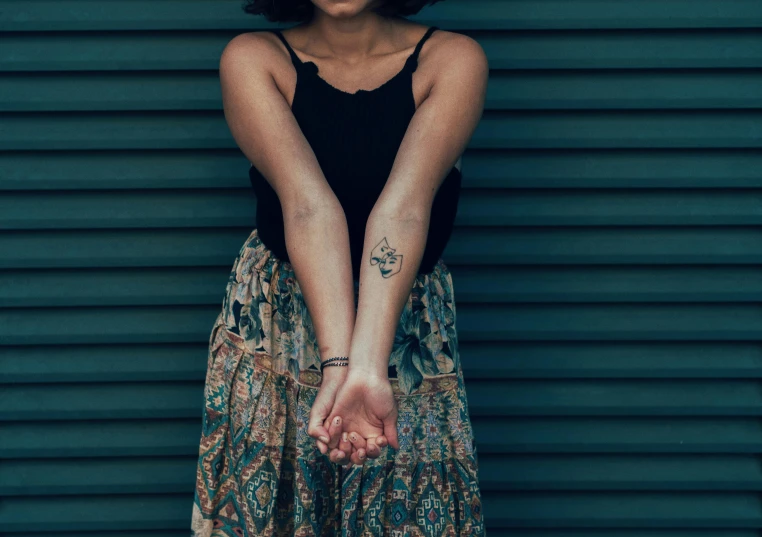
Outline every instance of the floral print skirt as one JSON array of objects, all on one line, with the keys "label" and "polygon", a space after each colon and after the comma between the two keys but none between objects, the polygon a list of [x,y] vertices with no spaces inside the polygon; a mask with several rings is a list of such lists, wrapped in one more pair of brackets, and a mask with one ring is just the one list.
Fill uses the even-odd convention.
[{"label": "floral print skirt", "polygon": [[[234,536],[397,536],[485,536],[476,449],[460,364],[452,276],[441,258],[431,273],[418,274],[399,321],[390,362],[389,375],[398,405],[398,450],[388,445],[377,459],[367,460],[363,466],[338,465],[321,453],[307,431],[309,413],[321,383],[320,358],[312,321],[290,263],[277,258],[262,242],[255,227],[234,261],[220,311],[211,331],[203,401],[202,424],[191,525],[193,537]],[[358,299],[359,282],[355,281],[355,307]]]}]

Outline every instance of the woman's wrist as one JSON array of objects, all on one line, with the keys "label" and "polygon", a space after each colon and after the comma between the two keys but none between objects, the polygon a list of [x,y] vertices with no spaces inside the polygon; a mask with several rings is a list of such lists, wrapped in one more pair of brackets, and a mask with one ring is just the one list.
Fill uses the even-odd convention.
[{"label": "woman's wrist", "polygon": [[348,370],[348,374],[366,377],[378,378],[388,380],[388,365],[382,368],[382,364],[365,362],[359,362],[355,363],[350,359]]},{"label": "woman's wrist", "polygon": [[332,366],[327,366],[323,367],[322,374],[323,383],[342,383],[346,377],[348,373],[348,366],[339,366],[336,365]]},{"label": "woman's wrist", "polygon": [[349,366],[350,373],[356,373],[370,375],[376,378],[388,379],[389,359],[389,354],[383,354],[383,351],[366,342],[354,340],[349,353]]}]

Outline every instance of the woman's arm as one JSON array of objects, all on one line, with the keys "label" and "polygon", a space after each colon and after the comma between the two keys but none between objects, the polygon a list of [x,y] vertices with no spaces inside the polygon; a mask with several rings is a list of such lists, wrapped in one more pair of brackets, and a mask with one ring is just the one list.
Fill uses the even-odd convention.
[{"label": "woman's arm", "polygon": [[[361,271],[358,311],[350,349],[350,372],[357,369],[386,378],[389,359],[398,322],[415,280],[425,248],[434,197],[442,182],[467,145],[482,115],[485,100],[489,68],[485,52],[475,40],[462,34],[447,32],[447,38],[431,47],[425,66],[426,71],[433,73],[430,92],[414,114],[399,149],[388,181],[373,209],[366,225]],[[425,67],[422,61],[419,71]]]},{"label": "woman's arm", "polygon": [[[353,282],[347,222],[341,205],[326,180],[313,151],[301,130],[290,108],[282,87],[294,88],[295,73],[288,54],[275,43],[276,38],[254,32],[238,35],[227,44],[220,59],[220,77],[225,117],[232,134],[240,149],[262,174],[277,193],[283,211],[285,235],[289,257],[312,319],[322,359],[335,355],[348,356],[355,315]],[[347,374],[344,367],[326,368],[325,378]]]},{"label": "woman's arm", "polygon": [[367,221],[360,277],[360,290],[357,316],[351,343],[349,372],[337,395],[330,417],[339,416],[352,444],[351,454],[345,449],[332,449],[330,457],[333,462],[362,464],[365,455],[376,458],[385,444],[399,449],[396,427],[397,412],[393,392],[387,373],[397,325],[417,274],[425,248],[433,199],[440,185],[467,145],[482,115],[489,71],[486,55],[476,41],[462,34],[448,33],[447,38],[436,44],[419,67],[419,77],[429,72],[429,93],[412,118],[397,154],[390,176]]}]

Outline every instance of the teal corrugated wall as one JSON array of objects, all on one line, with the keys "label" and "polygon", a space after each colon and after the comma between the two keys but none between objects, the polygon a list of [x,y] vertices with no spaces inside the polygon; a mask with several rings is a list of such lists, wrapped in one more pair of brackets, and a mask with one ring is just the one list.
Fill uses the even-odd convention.
[{"label": "teal corrugated wall", "polygon": [[[762,528],[762,124],[762,0],[447,0],[412,19],[474,36],[488,53],[492,72],[484,117],[463,159],[464,189],[455,232],[444,257],[454,274],[464,368],[478,444],[488,533],[494,537],[758,537]],[[247,178],[248,162],[233,143],[222,113],[217,68],[222,47],[237,33],[271,25],[242,13],[240,0],[89,0],[27,1],[0,0],[0,532],[8,536],[173,537],[189,534],[208,337],[234,257],[255,222],[255,199]]]}]

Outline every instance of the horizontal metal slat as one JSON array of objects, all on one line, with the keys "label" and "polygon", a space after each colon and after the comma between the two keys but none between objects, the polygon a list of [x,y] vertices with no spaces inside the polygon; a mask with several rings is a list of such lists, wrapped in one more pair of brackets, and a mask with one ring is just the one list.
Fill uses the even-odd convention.
[{"label": "horizontal metal slat", "polygon": [[[608,528],[604,530],[606,537],[759,537],[758,532],[752,529],[735,529],[705,530],[701,529],[689,530],[679,529],[657,530],[650,529],[642,530]],[[494,529],[487,520],[487,527],[491,537],[592,537],[605,535],[600,530],[538,529]],[[183,530],[171,531],[167,530],[159,532],[147,531],[133,532],[111,531],[86,532],[56,532],[56,537],[187,537],[188,532]],[[28,532],[20,533],[4,533],[4,537],[48,537],[49,533]]]},{"label": "horizontal metal slat", "polygon": [[[188,530],[176,530],[152,531],[128,531],[126,532],[117,530],[113,531],[100,531],[83,533],[78,531],[66,532],[56,531],[57,537],[188,537]],[[21,533],[4,533],[4,537],[48,537],[48,532],[26,532]],[[700,536],[699,535],[684,535],[671,535],[663,537],[716,537],[709,534]],[[738,533],[731,534],[727,534],[721,537],[748,537],[747,535]],[[178,523],[176,527],[188,526],[187,520],[185,525]],[[617,537],[614,533],[611,537]],[[633,537],[641,537],[639,536],[630,536]],[[500,535],[495,536],[500,537]]]},{"label": "horizontal metal slat", "polygon": [[238,226],[254,226],[256,222],[256,198],[253,188],[243,189],[220,189],[215,191],[179,190],[125,191],[102,191],[46,193],[34,192],[12,192],[4,194],[0,200],[0,229],[150,228],[181,227],[228,228]]},{"label": "horizontal metal slat", "polygon": [[445,261],[453,265],[462,264],[475,265],[499,263],[504,264],[643,264],[667,265],[674,264],[758,263],[762,256],[762,229],[750,227],[700,229],[687,227],[679,228],[640,227],[609,229],[592,228],[566,229],[543,229],[526,227],[521,229],[491,228],[470,229],[456,228],[443,255]]},{"label": "horizontal metal slat", "polygon": [[[620,71],[603,72],[575,71],[501,71],[491,73],[487,90],[485,110],[620,109],[668,109],[672,108],[713,109],[762,108],[762,74],[758,70],[740,71]],[[31,112],[120,111],[221,110],[222,104],[218,72],[210,71],[201,72],[179,72],[69,73],[63,78],[59,73],[25,74],[0,79],[0,112]]]},{"label": "horizontal metal slat", "polygon": [[522,491],[493,493],[483,499],[483,516],[495,527],[592,528],[607,528],[611,526],[622,528],[757,528],[762,524],[762,511],[759,505],[757,494],[752,492],[690,493],[682,491],[674,492],[573,492],[563,493]]},{"label": "horizontal metal slat", "polygon": [[[463,302],[539,302],[547,303],[590,302],[756,302],[762,298],[762,270],[756,266],[651,266],[567,266],[495,267],[456,265],[451,268],[456,304]],[[11,273],[10,284],[23,286],[23,280],[16,282]],[[36,294],[31,290],[23,295],[32,299]],[[13,296],[10,288],[5,296]],[[0,282],[5,279],[0,271]]]},{"label": "horizontal metal slat", "polygon": [[[732,28],[697,30],[659,29],[545,30],[518,29],[510,33],[467,31],[462,32],[478,41],[487,55],[491,69],[634,69],[654,68],[663,69],[708,68],[724,69],[755,68],[762,66],[762,51],[758,31],[755,27],[750,29]],[[154,70],[163,71],[190,70],[218,70],[220,56],[227,43],[240,32],[234,31],[223,32],[193,30],[184,32],[66,32],[43,34],[8,33],[0,42],[0,70],[9,72]]]},{"label": "horizontal metal slat", "polygon": [[[465,340],[458,343],[464,377],[471,382],[483,379],[624,378],[718,379],[762,378],[762,347],[759,343],[719,342],[586,342],[486,342]],[[208,346],[206,342],[194,343],[87,345],[0,347],[0,383],[19,383],[24,384],[82,382],[102,383],[131,381],[158,382],[193,380],[203,381],[206,375]]]},{"label": "horizontal metal slat", "polygon": [[[478,0],[469,0],[467,10],[463,1],[454,1],[429,7],[416,20],[429,24],[460,29],[523,29],[578,28],[585,29],[608,28],[719,28],[762,26],[762,10],[757,2],[750,0],[661,0],[641,0],[637,4],[608,2],[603,0],[578,0],[574,2],[545,2],[538,4],[530,0],[517,0],[507,3]],[[133,30],[188,30],[251,29],[252,22],[265,26],[264,22],[245,14],[236,0],[196,0],[191,5],[178,0],[111,0],[107,9],[82,0],[68,0],[64,6],[56,1],[18,2],[0,1],[0,31],[40,31]]]},{"label": "horizontal metal slat", "polygon": [[591,416],[762,416],[762,399],[756,380],[741,380],[647,379],[641,380],[619,379],[559,379],[555,381],[526,379],[514,380],[499,379],[491,382],[485,380],[470,382],[467,389],[469,409],[472,416],[555,416],[560,415]]},{"label": "horizontal metal slat", "polygon": [[50,383],[83,382],[100,383],[134,381],[163,382],[194,380],[204,382],[207,366],[208,343],[153,343],[141,345],[70,345],[51,347],[0,347],[0,383]]},{"label": "horizontal metal slat", "polygon": [[[0,307],[66,307],[87,306],[182,305],[213,305],[220,304],[224,296],[236,252],[233,252],[229,265],[206,267],[189,267],[179,271],[175,268],[150,268],[144,267],[101,269],[84,269],[70,268],[11,270],[0,271]],[[739,282],[747,281],[753,285],[749,277],[732,270],[727,275],[740,277]]]},{"label": "horizontal metal slat", "polygon": [[[717,454],[695,455],[680,454],[660,455],[649,454],[603,455],[575,454],[527,455],[500,455],[480,456],[479,461],[480,485],[483,491],[514,490],[641,491],[762,491],[762,471],[757,455],[734,456]],[[39,491],[46,486],[41,483]]]},{"label": "horizontal metal slat", "polygon": [[695,304],[646,305],[636,304],[583,304],[565,305],[525,304],[517,305],[483,304],[458,308],[459,334],[464,340],[490,341],[497,340],[552,340],[556,341],[581,340],[671,341],[749,341],[758,340],[762,334],[762,304]]},{"label": "horizontal metal slat", "polygon": [[[454,283],[456,304],[471,303],[561,303],[578,302],[601,303],[628,302],[652,303],[683,302],[759,302],[762,297],[762,270],[757,266],[597,266],[503,266],[499,267],[454,265],[449,268]],[[0,271],[0,308],[103,306],[190,305],[215,305],[220,303],[224,295],[232,267],[232,260],[230,265],[207,267],[187,267],[180,271],[175,268],[72,268],[8,269]]]},{"label": "horizontal metal slat", "polygon": [[502,70],[491,74],[485,106],[486,110],[563,110],[586,109],[590,110],[669,109],[710,109],[759,108],[762,104],[762,74],[756,70],[734,72],[711,70],[702,71],[684,70],[665,71],[635,70],[588,71],[558,70],[546,71],[508,71]]},{"label": "horizontal metal slat", "polygon": [[[628,529],[608,527],[603,529],[599,528],[570,529],[562,528],[555,529],[539,528],[531,529],[514,527],[510,529],[498,529],[494,531],[490,529],[490,537],[760,537],[755,529],[730,529],[724,528],[712,530],[697,528],[692,530],[680,528],[662,529]],[[107,534],[94,537],[122,537],[119,535],[113,535]],[[135,535],[127,535],[124,537],[143,537]],[[488,518],[486,527],[490,528],[490,522]],[[172,535],[166,537],[185,537]],[[62,534],[61,537],[67,537],[68,534]],[[32,534],[28,537],[33,537],[37,534]],[[23,537],[12,535],[8,537]],[[147,537],[155,537],[151,535]]]},{"label": "horizontal metal slat", "polygon": [[[532,491],[663,491],[759,491],[762,487],[762,474],[755,456],[703,455],[589,455],[561,454],[544,455],[479,456],[480,487],[484,494],[496,491]],[[13,460],[0,467],[0,494],[7,496],[64,496],[98,494],[182,493],[193,487],[196,474],[197,457],[116,458],[53,460]]]},{"label": "horizontal metal slat", "polygon": [[251,231],[249,227],[244,228],[218,229],[200,228],[186,231],[132,230],[127,232],[110,230],[89,231],[27,232],[8,232],[0,235],[0,268],[106,267],[129,266],[180,266],[184,265],[207,266],[232,265],[235,258]]},{"label": "horizontal metal slat", "polygon": [[[0,310],[0,345],[107,343],[187,343],[208,341],[212,325],[220,310],[220,306],[187,306],[179,308],[159,307],[136,307],[96,308],[77,308],[57,310],[50,309]],[[45,331],[39,331],[40,323],[45,323]]]},{"label": "horizontal metal slat", "polygon": [[[60,496],[40,507],[40,497],[19,497],[3,498],[3,504],[0,510],[0,524],[5,532],[20,531],[44,532],[48,535],[65,531],[148,530],[173,530],[183,527],[190,528],[190,520],[193,501],[192,488],[190,493],[178,494],[167,494],[157,493],[138,495],[93,495],[73,497]],[[87,534],[78,533],[77,537],[88,537]]]},{"label": "horizontal metal slat", "polygon": [[[713,226],[762,224],[762,189],[741,189],[719,192],[710,189],[694,190],[641,189],[630,191],[597,189],[593,191],[576,189],[536,190],[473,189],[465,187],[461,193],[455,226],[508,226],[512,225],[553,226],[681,225]],[[256,225],[257,200],[252,188],[200,192],[192,189],[113,192],[94,191],[82,192],[9,192],[0,197],[0,229],[151,228],[186,227],[223,227]]]},{"label": "horizontal metal slat", "polygon": [[[599,416],[501,416],[471,415],[478,454],[536,453],[628,453],[642,455],[648,453],[699,454],[755,454],[762,450],[762,434],[758,417],[656,416],[639,417]],[[198,401],[197,415],[189,418],[125,419],[71,421],[63,420],[8,421],[0,423],[0,459],[49,459],[127,456],[131,457],[184,456],[198,455],[203,401]]]},{"label": "horizontal metal slat", "polygon": [[[470,148],[496,149],[536,148],[762,148],[762,110],[708,111],[683,110],[657,111],[599,111],[554,111],[486,112],[469,143]],[[30,113],[8,114],[0,119],[0,150],[78,150],[205,149],[227,149],[236,147],[222,113],[206,112],[182,113],[132,113],[128,115],[104,113]]]},{"label": "horizontal metal slat", "polygon": [[[662,529],[629,529],[612,527],[598,528],[569,529],[563,527],[554,529],[538,528],[511,527],[510,529],[496,528],[491,524],[491,518],[486,518],[486,526],[490,537],[760,537],[755,529],[729,529],[725,528],[713,530],[698,528],[692,530],[680,528]],[[98,535],[95,537],[121,537],[121,535]],[[483,497],[489,498],[490,493],[488,490]],[[23,537],[33,537],[38,534],[30,534]],[[11,534],[9,537],[22,537]],[[124,537],[143,537],[128,535]],[[186,537],[173,535],[167,537]],[[61,537],[67,537],[68,534],[62,534]],[[86,537],[90,537],[89,533]]]},{"label": "horizontal metal slat", "polygon": [[[493,493],[483,497],[483,515],[493,528],[528,527],[549,528],[682,528],[758,528],[762,523],[758,495],[750,492],[731,493],[641,492],[559,492],[523,492]],[[193,494],[143,494],[139,495],[114,495],[59,497],[40,515],[39,498],[13,497],[4,499],[0,522],[6,531],[62,531],[85,530],[92,531],[150,529],[171,529],[187,525]],[[80,514],[91,512],[92,516],[84,517]]]},{"label": "horizontal metal slat", "polygon": [[[711,304],[689,303],[684,304],[520,304],[461,304],[457,309],[458,333],[462,341],[692,341],[759,341],[762,325],[762,304]],[[207,341],[213,322],[222,309],[218,306],[150,307],[145,306],[53,309],[49,308],[0,309],[0,345],[46,345],[112,343],[186,343]]]},{"label": "horizontal metal slat", "polygon": [[203,403],[199,402],[197,415],[187,419],[139,420],[123,419],[113,420],[15,422],[0,422],[0,459],[32,459],[41,458],[50,459],[121,456],[140,457],[182,456],[197,455],[201,436]]},{"label": "horizontal metal slat", "polygon": [[668,342],[664,343],[623,341],[619,342],[602,341],[514,342],[497,342],[467,341],[460,344],[461,363],[466,379],[503,378],[671,378],[676,380],[686,378],[707,378],[717,380],[728,378],[759,378],[762,374],[762,344],[755,342]]},{"label": "horizontal metal slat", "polygon": [[[586,189],[590,188],[629,189],[652,188],[711,188],[726,191],[737,188],[762,187],[762,153],[756,150],[728,149],[695,150],[689,149],[658,150],[628,149],[557,149],[485,150],[470,149],[465,152],[463,167],[463,187],[468,188],[521,189],[559,188]],[[137,189],[141,190],[199,188],[207,189],[234,188],[251,189],[248,171],[250,164],[238,149],[178,151],[173,150],[116,152],[112,151],[85,152],[36,151],[0,154],[0,190],[87,190]]]},{"label": "horizontal metal slat", "polygon": [[[486,454],[515,453],[633,453],[637,454],[652,453],[758,453],[762,448],[762,434],[758,417],[741,417],[725,415],[720,417],[655,415],[647,416],[616,416],[598,415],[594,417],[569,415],[561,417],[532,415],[494,416],[479,415],[472,412],[471,416],[478,452]],[[467,398],[472,398],[473,388],[467,387]]]},{"label": "horizontal metal slat", "polygon": [[196,472],[196,457],[159,457],[148,458],[70,459],[65,461],[51,460],[20,460],[8,461],[0,467],[0,493],[4,496],[37,496],[41,502],[48,503],[51,496],[57,497],[102,494],[110,495],[123,494],[185,493],[193,489]]},{"label": "horizontal metal slat", "polygon": [[704,225],[709,226],[762,224],[762,190],[742,190],[722,192],[707,190],[638,190],[629,192],[599,189],[592,192],[577,189],[555,190],[505,190],[497,189],[471,190],[465,189],[461,195],[456,224],[462,226],[553,225]]},{"label": "horizontal metal slat", "polygon": [[[464,154],[463,179],[465,187],[500,188],[510,189],[518,188],[718,188],[725,190],[742,187],[762,187],[762,153],[756,150],[728,149],[695,150],[691,149],[662,149],[658,150],[638,149],[537,149],[525,148],[518,150],[505,149],[495,150],[469,150]],[[0,170],[3,162],[0,154]]]},{"label": "horizontal metal slat", "polygon": [[[529,265],[646,264],[663,266],[677,264],[762,264],[762,228],[750,227],[682,228],[642,227],[557,229],[553,228],[455,228],[442,257],[447,265]],[[0,268],[58,268],[230,266],[253,227],[227,228],[112,230],[8,231],[0,235]]]},{"label": "horizontal metal slat", "polygon": [[[649,379],[640,380],[620,379],[605,379],[513,380],[500,379],[492,381],[467,381],[469,411],[473,417],[542,416],[762,416],[762,399],[756,379],[745,380]],[[0,420],[14,421],[45,420],[192,418],[201,415],[203,400],[203,382],[144,383],[7,385],[0,396]]]},{"label": "horizontal metal slat", "polygon": [[215,190],[219,188],[252,188],[247,174],[250,164],[237,148],[226,150],[190,151],[105,151],[89,152],[85,151],[67,152],[51,151],[12,153],[0,153],[0,190],[22,190],[139,189],[143,191],[159,188],[202,188]]},{"label": "horizontal metal slat", "polygon": [[0,420],[7,421],[34,420],[130,419],[167,418],[171,419],[200,417],[203,409],[203,382],[175,382],[162,385],[129,383],[101,385],[93,384],[45,385],[29,386],[12,385],[4,387],[0,400],[5,407],[0,413]]}]

